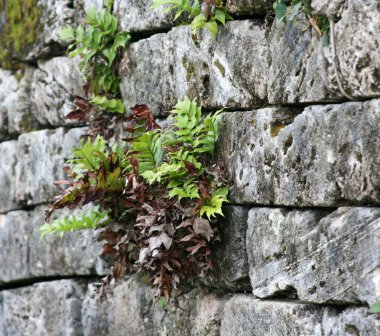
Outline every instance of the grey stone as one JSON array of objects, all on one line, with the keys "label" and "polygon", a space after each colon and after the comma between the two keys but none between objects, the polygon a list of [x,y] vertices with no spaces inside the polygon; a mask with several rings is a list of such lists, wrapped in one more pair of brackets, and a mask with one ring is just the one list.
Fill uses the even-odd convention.
[{"label": "grey stone", "polygon": [[55,130],[45,130],[22,134],[19,138],[17,148],[18,165],[16,167],[16,178],[15,185],[17,202],[20,204],[33,205],[44,203],[51,201],[58,192],[58,188],[54,186],[54,181],[64,177],[62,169],[66,158],[69,158],[71,149],[79,145],[79,138],[84,132],[84,128],[77,128],[69,130],[63,128],[59,128]]},{"label": "grey stone", "polygon": [[59,32],[62,27],[76,23],[78,19],[79,12],[74,8],[72,0],[59,0],[55,1],[45,0],[39,0],[37,6],[41,8],[40,29],[35,42],[29,51],[25,51],[25,56],[23,57],[23,61],[35,61],[40,58],[44,58],[59,55],[63,53],[67,42],[61,40],[59,36]]},{"label": "grey stone", "polygon": [[137,2],[133,0],[114,0],[114,14],[118,19],[121,30],[132,32],[137,32],[154,31],[171,28],[175,23],[173,21],[174,17],[173,13],[164,13],[164,7],[158,8],[154,10],[150,8],[152,4],[152,0],[141,0]]},{"label": "grey stone", "polygon": [[[7,252],[0,255],[0,263],[2,267],[2,271],[0,277],[0,284],[36,278],[40,278],[54,276],[78,276],[97,275],[105,273],[102,262],[98,257],[100,250],[100,244],[95,242],[95,233],[91,230],[86,230],[79,232],[71,232],[67,233],[61,238],[58,236],[48,235],[42,239],[38,230],[40,226],[44,223],[44,212],[47,207],[43,206],[31,211],[12,211],[4,215],[0,215],[0,243]],[[59,216],[67,216],[73,213],[66,210],[57,212]]]},{"label": "grey stone", "polygon": [[372,100],[364,103],[354,102],[337,105],[309,106],[296,116],[298,110],[291,110],[283,108],[270,108],[249,112],[225,113],[222,122],[218,147],[219,156],[231,177],[230,199],[235,203],[300,206],[332,206],[362,204],[380,204],[380,191],[378,187],[380,183],[380,156],[378,151],[380,136],[378,125],[380,120],[380,100]]},{"label": "grey stone", "polygon": [[220,241],[217,241],[212,247],[212,253],[214,265],[214,269],[211,276],[212,276],[210,285],[225,288],[229,290],[251,290],[248,272],[249,274],[246,246],[246,240],[247,224],[249,208],[237,206],[225,206],[224,211],[225,217],[220,220],[219,231]]},{"label": "grey stone", "polygon": [[30,335],[49,336],[53,335],[72,336],[78,336],[82,335],[81,315],[81,305],[84,295],[84,286],[81,284],[72,280],[57,281],[42,283],[22,288],[10,290],[5,290],[0,293],[0,334],[4,336],[19,336]]},{"label": "grey stone", "polygon": [[73,101],[75,96],[83,96],[82,86],[83,80],[78,68],[78,59],[72,59],[65,57],[56,57],[50,60],[38,62],[38,68],[34,73],[33,80],[31,86],[31,102],[33,110],[33,114],[40,126],[55,126],[72,125],[76,123],[65,118],[70,112],[76,109]]},{"label": "grey stone", "polygon": [[5,212],[16,207],[17,207],[15,196],[15,181],[16,175],[17,153],[17,141],[8,141],[0,143],[0,179],[1,183],[0,194],[0,213]]},{"label": "grey stone", "polygon": [[31,110],[30,95],[30,87],[34,72],[34,68],[27,67],[24,72],[20,72],[17,74],[12,74],[10,71],[0,70],[0,112],[2,123],[1,127],[3,131],[1,133],[8,133],[14,136],[24,132],[29,132],[37,127],[37,123],[33,115],[33,111]]},{"label": "grey stone", "polygon": [[303,22],[295,25],[280,23],[276,20],[268,37],[270,52],[270,66],[267,78],[268,92],[268,100],[270,104],[287,103],[298,103],[343,101],[347,99],[339,89],[336,76],[339,76],[346,93],[355,98],[367,97],[372,98],[380,96],[380,58],[378,54],[378,47],[380,43],[380,10],[375,8],[377,0],[370,0],[371,5],[363,6],[362,2],[348,1],[349,5],[348,9],[343,11],[341,19],[336,24],[334,29],[336,56],[335,63],[339,74],[334,71],[332,53],[332,43],[324,47],[322,42],[311,28],[305,30]]},{"label": "grey stone", "polygon": [[126,106],[133,106],[138,103],[146,103],[156,115],[165,115],[176,103],[177,99],[187,96],[197,101],[207,108],[227,106],[231,108],[249,108],[267,97],[265,77],[268,71],[267,55],[268,50],[264,36],[264,30],[259,26],[257,21],[248,20],[227,23],[226,28],[220,28],[216,41],[209,32],[203,31],[193,38],[189,27],[178,27],[173,29],[167,34],[159,34],[132,44],[128,52],[128,56],[130,60],[130,73],[122,79],[121,90]]},{"label": "grey stone", "polygon": [[328,336],[359,335],[368,336],[377,335],[380,330],[380,323],[378,319],[375,315],[368,314],[368,308],[356,308],[341,310],[297,303],[274,301],[260,301],[246,295],[237,295],[230,299],[226,304],[222,319],[221,332],[221,336],[278,336],[282,335],[293,336],[305,335],[310,336]]},{"label": "grey stone", "polygon": [[[341,13],[345,5],[348,1],[346,0],[311,0],[311,6],[313,9],[313,13],[321,15],[326,15],[327,17],[334,18],[339,16],[340,17],[342,13]],[[359,2],[363,3],[363,0]]]},{"label": "grey stone", "polygon": [[198,289],[194,289],[188,293],[179,296],[177,304],[170,303],[163,309],[154,299],[152,288],[143,284],[134,276],[117,285],[108,297],[108,301],[102,304],[87,296],[82,306],[82,318],[84,329],[84,335],[120,335],[171,335],[186,336],[190,335],[207,336],[219,336],[220,321],[225,301],[224,297],[213,294],[208,294]]},{"label": "grey stone", "polygon": [[268,12],[273,12],[273,1],[271,0],[226,0],[226,9],[233,17],[235,13],[236,16],[242,15],[265,14]]},{"label": "grey stone", "polygon": [[252,209],[249,214],[247,238],[247,249],[249,264],[249,273],[254,295],[261,298],[274,297],[284,297],[299,298],[302,302],[356,304],[364,302],[371,304],[380,300],[380,249],[380,208],[351,208],[340,208],[327,216],[326,211],[310,210],[289,210],[281,208],[274,209],[262,208]]}]

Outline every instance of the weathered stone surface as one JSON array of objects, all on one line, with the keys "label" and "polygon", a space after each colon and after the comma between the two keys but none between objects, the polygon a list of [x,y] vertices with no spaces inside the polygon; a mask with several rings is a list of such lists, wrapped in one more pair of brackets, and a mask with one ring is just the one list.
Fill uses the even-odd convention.
[{"label": "weathered stone surface", "polygon": [[15,183],[17,156],[17,141],[8,141],[0,143],[0,179],[1,183],[0,194],[0,213],[7,211],[16,207],[15,191]]},{"label": "weathered stone surface", "polygon": [[30,335],[49,336],[53,335],[72,336],[78,336],[82,335],[81,315],[81,305],[84,295],[84,285],[71,280],[57,281],[37,284],[32,286],[11,290],[7,290],[0,292],[0,334],[4,336],[19,336]]},{"label": "weathered stone surface", "polygon": [[31,102],[33,110],[33,114],[41,127],[46,126],[55,126],[70,125],[75,124],[64,117],[76,108],[73,101],[74,96],[83,96],[82,85],[83,80],[78,68],[78,60],[65,57],[57,57],[47,61],[40,61],[38,64],[39,68],[35,71],[31,87]]},{"label": "weathered stone surface", "polygon": [[[0,215],[0,242],[3,249],[8,252],[0,255],[0,263],[2,270],[0,277],[0,284],[15,281],[42,277],[55,276],[79,276],[105,274],[102,263],[98,255],[100,251],[100,244],[95,242],[95,236],[93,231],[88,230],[80,232],[66,233],[64,237],[48,235],[42,240],[37,229],[44,223],[44,212],[47,208],[43,206],[31,211],[12,211],[5,215]],[[72,214],[70,211],[58,212],[59,216],[68,215]]]},{"label": "weathered stone surface", "polygon": [[87,297],[84,302],[82,310],[82,317],[84,329],[84,335],[119,335],[171,335],[186,336],[190,335],[205,336],[219,336],[220,321],[225,301],[223,297],[213,294],[207,294],[197,289],[179,297],[178,307],[171,303],[164,309],[159,307],[158,303],[154,300],[152,289],[140,283],[135,276],[119,284],[114,290],[108,301],[102,304]]},{"label": "weathered stone surface", "polygon": [[272,109],[268,108],[250,112],[224,113],[221,129],[221,137],[218,145],[219,153],[230,175],[232,184],[230,198],[237,203],[250,203],[272,205],[307,206],[332,206],[362,204],[380,204],[380,155],[378,149],[380,142],[380,131],[378,125],[380,121],[380,100],[373,100],[363,103],[346,103],[338,105],[315,106],[307,107],[297,117],[294,110],[279,108]]},{"label": "weathered stone surface", "polygon": [[220,241],[216,242],[212,249],[214,268],[210,285],[220,287],[226,288],[230,290],[245,290],[249,291],[251,288],[248,273],[249,272],[246,245],[246,237],[248,216],[249,208],[237,206],[226,206],[224,210],[225,217],[220,221],[219,230]]},{"label": "weathered stone surface", "polygon": [[161,29],[167,29],[176,24],[172,21],[174,17],[173,13],[164,13],[164,8],[151,9],[152,1],[150,0],[141,0],[137,2],[133,0],[114,0],[114,15],[118,18],[120,27],[123,31],[135,32],[156,31]]},{"label": "weathered stone surface", "polygon": [[[313,13],[317,14],[326,15],[326,16],[331,18],[336,17],[340,17],[344,8],[344,7],[347,3],[351,3],[355,2],[350,0],[349,1],[345,0],[311,0],[311,6],[313,9]],[[363,5],[363,0],[359,2]],[[366,2],[368,3],[372,2],[371,1],[371,0]]]},{"label": "weathered stone surface", "polygon": [[249,107],[266,98],[266,89],[265,76],[268,71],[267,52],[266,41],[264,37],[264,31],[259,25],[257,21],[248,20],[237,22],[230,22],[225,29],[221,29],[215,41],[209,32],[203,32],[192,38],[190,27],[178,27],[173,29],[167,34],[159,34],[132,44],[128,53],[130,60],[130,72],[127,77],[123,78],[121,89],[126,106],[133,106],[137,103],[147,103],[156,115],[164,115],[174,106],[178,98],[190,97],[195,98],[206,108],[227,106],[231,108]]},{"label": "weathered stone surface", "polygon": [[21,135],[18,140],[17,151],[18,163],[16,167],[16,178],[15,183],[16,199],[19,204],[25,204],[29,205],[45,203],[51,201],[58,191],[58,187],[54,186],[54,181],[63,177],[63,166],[65,158],[69,158],[71,149],[79,145],[79,138],[84,132],[84,128],[77,128],[69,130],[63,128],[59,128],[55,130],[45,130],[33,132]]},{"label": "weathered stone surface", "polygon": [[234,16],[245,15],[260,14],[264,14],[269,11],[273,11],[273,0],[253,0],[255,1],[249,0],[227,0],[226,5],[227,11]]},{"label": "weathered stone surface", "polygon": [[278,336],[282,335],[293,336],[303,335],[314,336],[328,336],[359,335],[368,336],[377,335],[380,331],[380,322],[376,315],[368,314],[368,308],[354,308],[341,311],[333,308],[326,308],[310,305],[294,303],[289,303],[277,301],[260,301],[246,295],[237,295],[227,302],[222,319],[221,330],[221,336],[259,336],[263,335],[272,336]]},{"label": "weathered stone surface", "polygon": [[[114,14],[118,19],[122,30],[132,32],[156,32],[162,30],[168,29],[178,24],[186,18],[174,20],[175,13],[174,11],[165,13],[165,7],[160,7],[156,9],[151,8],[152,4],[152,0],[141,0],[137,2],[133,0],[115,0],[114,5]],[[226,6],[227,10],[232,16],[237,17],[244,15],[261,14],[265,14],[269,10],[273,10],[273,0],[260,0],[256,1],[248,0],[226,0]],[[94,0],[85,2],[93,2]],[[98,0],[97,3],[102,2]]]},{"label": "weathered stone surface", "polygon": [[24,132],[28,132],[37,127],[37,123],[32,113],[30,99],[30,87],[35,69],[27,68],[24,72],[17,74],[12,74],[10,71],[0,70],[0,129],[2,129],[3,137],[6,134],[16,135]]},{"label": "weathered stone surface", "polygon": [[358,303],[365,302],[371,304],[380,300],[380,208],[340,208],[327,216],[326,211],[308,210],[295,210],[262,208],[252,209],[249,214],[247,238],[247,249],[249,264],[249,273],[253,290],[253,294],[261,298],[277,296],[294,296],[304,302],[327,303]]},{"label": "weathered stone surface", "polygon": [[[296,101],[304,102],[329,101],[344,98],[343,94],[339,90],[333,65],[332,54],[332,42],[325,48],[311,31],[303,33],[301,27],[296,27],[275,23],[270,36],[272,63],[268,86],[269,102],[273,103],[286,102],[290,103]],[[362,1],[350,0],[346,1],[344,6],[338,1],[320,2],[321,12],[333,16],[337,13],[335,9],[340,8],[341,17],[335,26],[334,31],[336,50],[336,58],[335,62],[338,70],[338,75],[346,92],[354,97],[380,97],[380,59],[378,51],[380,42],[380,11],[377,0],[368,0],[364,5]]]},{"label": "weathered stone surface", "polygon": [[35,43],[27,52],[22,60],[30,61],[34,61],[38,59],[62,54],[67,43],[61,40],[59,36],[59,32],[61,28],[67,25],[71,25],[75,23],[78,17],[79,12],[74,8],[72,0],[58,0],[54,1],[46,0],[39,0],[37,6],[41,9],[40,26]]}]

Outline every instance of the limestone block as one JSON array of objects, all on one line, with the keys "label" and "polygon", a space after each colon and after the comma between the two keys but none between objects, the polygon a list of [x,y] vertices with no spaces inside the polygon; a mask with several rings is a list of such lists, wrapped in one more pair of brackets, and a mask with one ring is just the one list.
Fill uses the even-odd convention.
[{"label": "limestone block", "polygon": [[50,60],[38,62],[38,68],[34,74],[31,86],[31,102],[34,114],[39,124],[43,126],[53,126],[72,125],[76,123],[65,118],[70,112],[76,109],[73,100],[75,96],[83,96],[82,87],[83,80],[78,68],[78,59],[72,59],[65,57],[56,57]]},{"label": "limestone block", "polygon": [[224,288],[250,291],[250,284],[248,274],[248,262],[246,248],[246,238],[247,224],[249,208],[238,206],[226,206],[224,210],[225,217],[220,220],[219,231],[220,241],[216,241],[212,247],[212,252],[214,265],[214,269],[212,275],[211,285]]},{"label": "limestone block", "polygon": [[130,73],[122,79],[121,90],[126,106],[133,106],[138,103],[146,103],[156,115],[165,115],[175,104],[178,98],[190,97],[195,98],[206,108],[227,106],[231,108],[248,108],[266,98],[266,86],[265,77],[268,71],[267,48],[263,30],[256,21],[252,20],[229,22],[225,29],[221,29],[215,41],[209,32],[203,31],[196,36],[192,36],[190,27],[176,27],[166,34],[159,34],[132,44],[128,52],[128,56],[130,60]]},{"label": "limestone block", "polygon": [[[332,42],[324,48],[311,29],[304,32],[303,25],[286,25],[276,22],[270,34],[271,64],[268,86],[268,98],[270,103],[317,102],[346,99],[339,90],[333,65],[332,54]],[[336,64],[338,71],[338,75],[346,92],[353,97],[380,97],[380,59],[378,51],[380,40],[380,11],[377,0],[360,1],[356,0],[346,0],[344,7],[341,0],[333,1],[315,1],[318,11],[332,16],[336,15],[339,8],[340,18],[334,29],[336,52]]]},{"label": "limestone block", "polygon": [[327,303],[360,303],[364,302],[371,304],[380,300],[380,208],[348,207],[340,208],[327,216],[326,211],[310,210],[289,210],[282,208],[254,208],[249,212],[247,239],[247,249],[249,265],[249,273],[254,295],[263,298],[277,296],[298,298],[304,302]]},{"label": "limestone block", "polygon": [[27,67],[24,72],[16,74],[4,70],[0,70],[0,129],[2,129],[1,133],[8,133],[12,135],[16,135],[25,132],[29,132],[37,127],[37,123],[34,117],[31,109],[30,96],[30,87],[34,72],[34,69]]},{"label": "limestone block", "polygon": [[[132,32],[155,32],[167,29],[180,24],[180,22],[186,20],[186,17],[181,18],[174,22],[174,11],[172,12],[164,13],[164,7],[160,7],[156,9],[151,9],[152,0],[142,0],[138,1],[130,0],[115,0],[114,5],[114,14],[118,19],[122,30]],[[227,0],[226,5],[227,11],[234,17],[238,17],[243,15],[264,14],[269,10],[273,10],[273,2],[270,0],[261,0],[257,1],[245,0]],[[93,0],[91,1],[84,1],[87,2],[96,2]]]},{"label": "limestone block", "polygon": [[312,106],[306,108],[296,116],[297,111],[281,108],[268,108],[250,112],[225,113],[222,122],[218,147],[220,157],[230,176],[232,186],[230,198],[235,203],[250,203],[272,205],[307,206],[332,206],[362,204],[380,204],[380,191],[378,187],[380,183],[380,155],[378,149],[380,142],[380,131],[378,125],[380,121],[380,100],[374,100],[363,103],[346,103],[338,105]]},{"label": "limestone block", "polygon": [[150,0],[142,0],[138,1],[130,0],[114,0],[114,15],[118,18],[120,27],[122,30],[130,32],[137,32],[156,31],[169,28],[175,25],[173,13],[164,13],[164,8],[151,9],[152,1]]},{"label": "limestone block", "polygon": [[69,130],[63,128],[59,128],[55,130],[43,130],[24,134],[19,137],[17,149],[18,161],[16,168],[16,199],[19,204],[35,205],[48,202],[52,200],[59,190],[53,183],[56,180],[64,177],[62,168],[64,164],[65,159],[69,158],[71,149],[79,145],[79,138],[84,132],[84,128],[77,128]]},{"label": "limestone block", "polygon": [[219,336],[220,321],[225,301],[223,297],[213,294],[202,293],[198,288],[179,296],[177,305],[171,303],[162,309],[154,299],[152,289],[138,281],[138,277],[134,276],[117,285],[109,296],[108,301],[103,303],[95,301],[88,296],[84,301],[82,309],[83,334],[88,336],[96,334],[103,335],[116,335],[120,334],[127,335],[171,335],[186,336],[190,335],[207,336]]},{"label": "limestone block", "polygon": [[291,336],[305,335],[310,336],[329,336],[360,335],[367,336],[378,335],[380,331],[380,323],[376,315],[368,314],[368,308],[354,308],[342,310],[338,309],[295,303],[275,301],[259,301],[247,295],[237,295],[230,299],[226,304],[222,319],[221,332],[221,336],[257,336],[261,335],[276,336],[284,335]]},{"label": "limestone block", "polygon": [[67,44],[67,42],[61,40],[59,36],[59,32],[61,28],[67,25],[73,25],[77,20],[80,13],[74,8],[72,0],[58,0],[54,1],[46,0],[38,0],[37,6],[40,8],[40,25],[36,40],[32,47],[25,54],[22,60],[29,61],[35,61],[38,59],[59,55],[63,53]]},{"label": "limestone block", "polygon": [[0,209],[0,213],[5,212],[16,207],[16,203],[15,194],[16,191],[15,186],[16,168],[17,160],[17,141],[8,141],[0,143]]},{"label": "limestone block", "polygon": [[[2,271],[0,275],[0,283],[5,283],[23,280],[53,276],[81,276],[105,274],[101,260],[98,257],[100,250],[100,244],[95,242],[95,233],[91,230],[86,230],[79,232],[66,233],[62,239],[58,236],[48,235],[42,240],[38,229],[44,222],[44,216],[45,206],[41,206],[32,211],[12,211],[4,215],[0,215],[0,243],[7,252],[0,255],[0,263],[2,266]],[[59,211],[56,213],[60,216],[73,214],[69,211]]]},{"label": "limestone block", "polygon": [[85,287],[82,284],[72,280],[62,280],[36,284],[35,285],[11,290],[5,290],[0,293],[0,334],[4,336],[18,336],[31,335],[48,336],[52,335],[73,336],[78,336],[82,335],[81,315],[81,304],[84,294]]}]

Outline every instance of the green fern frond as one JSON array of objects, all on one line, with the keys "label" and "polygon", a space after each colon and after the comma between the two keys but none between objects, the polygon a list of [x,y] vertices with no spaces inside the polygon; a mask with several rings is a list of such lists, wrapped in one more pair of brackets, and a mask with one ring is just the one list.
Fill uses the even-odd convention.
[{"label": "green fern frond", "polygon": [[223,216],[222,205],[227,202],[228,202],[227,198],[228,192],[229,192],[227,187],[223,187],[215,190],[211,197],[210,201],[206,204],[201,207],[200,212],[200,216],[206,215],[210,220],[211,218],[212,217],[216,217],[216,215],[220,215]]},{"label": "green fern frond", "polygon": [[70,232],[87,229],[95,229],[99,227],[107,224],[108,220],[108,211],[99,211],[97,206],[86,213],[81,214],[80,216],[72,215],[68,217],[63,217],[55,220],[50,224],[46,223],[39,228],[39,231],[42,239],[48,234],[58,234],[62,237],[65,232]]}]

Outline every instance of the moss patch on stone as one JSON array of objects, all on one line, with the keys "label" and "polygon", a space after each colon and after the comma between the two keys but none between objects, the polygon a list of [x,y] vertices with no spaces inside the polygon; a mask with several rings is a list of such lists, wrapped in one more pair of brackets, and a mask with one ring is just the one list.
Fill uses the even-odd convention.
[{"label": "moss patch on stone", "polygon": [[37,6],[38,0],[0,0],[0,67],[7,69],[15,69],[19,68],[19,61],[23,59],[30,48],[36,41],[39,29],[41,13],[41,8]]}]

